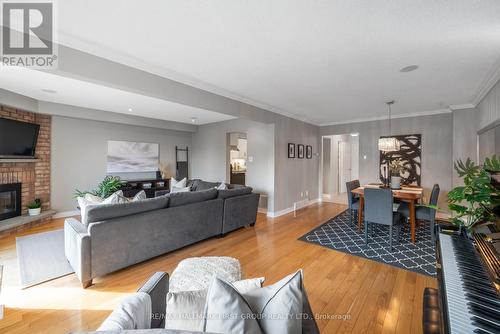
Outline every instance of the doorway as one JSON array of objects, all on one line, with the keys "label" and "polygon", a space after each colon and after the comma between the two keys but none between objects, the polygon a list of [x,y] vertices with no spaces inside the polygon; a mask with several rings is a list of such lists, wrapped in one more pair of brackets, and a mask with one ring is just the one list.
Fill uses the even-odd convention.
[{"label": "doorway", "polygon": [[322,183],[323,200],[326,201],[341,204],[347,204],[346,182],[359,178],[359,138],[358,134],[344,134],[340,135],[323,136],[322,141],[323,150],[322,161]]},{"label": "doorway", "polygon": [[246,185],[247,161],[247,137],[246,133],[233,132],[231,133],[227,133],[227,146],[226,155],[227,159],[226,170],[226,183],[235,184]]}]

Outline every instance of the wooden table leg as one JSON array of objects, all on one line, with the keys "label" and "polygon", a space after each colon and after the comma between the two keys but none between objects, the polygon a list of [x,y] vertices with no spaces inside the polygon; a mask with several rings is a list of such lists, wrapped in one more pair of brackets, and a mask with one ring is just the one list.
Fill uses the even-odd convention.
[{"label": "wooden table leg", "polygon": [[411,230],[411,239],[412,243],[415,243],[415,228],[416,224],[415,209],[415,201],[411,200],[412,201],[409,201],[410,226]]},{"label": "wooden table leg", "polygon": [[363,224],[363,220],[364,202],[364,196],[360,196],[359,202],[358,215],[358,231],[362,231],[361,230]]}]

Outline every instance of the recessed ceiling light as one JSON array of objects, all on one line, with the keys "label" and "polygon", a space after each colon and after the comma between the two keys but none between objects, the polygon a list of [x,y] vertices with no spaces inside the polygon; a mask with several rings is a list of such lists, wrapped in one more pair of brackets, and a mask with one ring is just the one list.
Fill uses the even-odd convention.
[{"label": "recessed ceiling light", "polygon": [[131,112],[134,110],[132,108],[128,108],[128,111]]},{"label": "recessed ceiling light", "polygon": [[353,137],[355,137],[359,136],[359,133],[351,133],[350,135]]},{"label": "recessed ceiling light", "polygon": [[196,123],[196,122],[198,118],[196,117],[192,117],[191,120],[192,123]]},{"label": "recessed ceiling light", "polygon": [[48,93],[54,94],[58,92],[57,91],[52,89],[41,89],[41,91]]},{"label": "recessed ceiling light", "polygon": [[404,66],[401,70],[400,68],[400,72],[409,72],[414,71],[420,67],[417,65],[410,65],[405,67]]}]

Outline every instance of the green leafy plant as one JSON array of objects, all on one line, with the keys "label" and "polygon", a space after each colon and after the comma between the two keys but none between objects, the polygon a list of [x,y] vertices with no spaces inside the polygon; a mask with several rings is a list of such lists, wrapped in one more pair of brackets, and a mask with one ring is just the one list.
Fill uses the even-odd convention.
[{"label": "green leafy plant", "polygon": [[106,176],[104,180],[100,183],[98,185],[96,189],[89,191],[81,191],[77,189],[75,190],[74,197],[83,197],[87,194],[90,194],[104,198],[108,197],[118,190],[122,187],[124,182],[117,176]]},{"label": "green leafy plant", "polygon": [[401,176],[401,173],[404,169],[403,163],[401,159],[399,158],[397,158],[390,161],[389,165],[391,176]]},{"label": "green leafy plant", "polygon": [[38,198],[33,201],[28,203],[27,205],[28,209],[36,209],[41,208],[41,206],[42,204],[40,199]]},{"label": "green leafy plant", "polygon": [[468,158],[464,163],[461,159],[455,162],[454,167],[458,174],[463,180],[464,185],[453,188],[448,194],[448,207],[453,214],[452,222],[456,225],[470,230],[474,225],[481,221],[492,220],[496,218],[493,209],[499,202],[496,188],[492,185],[490,173],[493,171],[500,171],[500,160],[495,156],[485,159],[485,163],[481,166],[477,165]]}]

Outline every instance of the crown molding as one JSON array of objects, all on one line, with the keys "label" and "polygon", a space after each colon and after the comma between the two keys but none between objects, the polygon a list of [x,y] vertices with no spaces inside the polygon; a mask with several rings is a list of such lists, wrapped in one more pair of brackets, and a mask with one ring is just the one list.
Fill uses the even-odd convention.
[{"label": "crown molding", "polygon": [[475,97],[472,102],[473,105],[477,106],[493,87],[500,79],[500,58],[499,58],[493,67],[491,74],[486,77],[480,85],[478,89]]},{"label": "crown molding", "polygon": [[472,109],[476,107],[476,105],[472,104],[468,104],[450,105],[449,108],[453,111],[467,109]]},{"label": "crown molding", "polygon": [[[436,110],[408,113],[391,115],[391,119],[406,118],[424,116],[436,115],[441,114],[451,113],[453,111],[450,109],[440,109]],[[373,121],[387,120],[389,116],[378,116],[376,117],[360,118],[343,121],[336,122],[332,122],[324,123],[320,124],[321,127],[327,126],[347,124],[354,123],[368,122]]]}]

